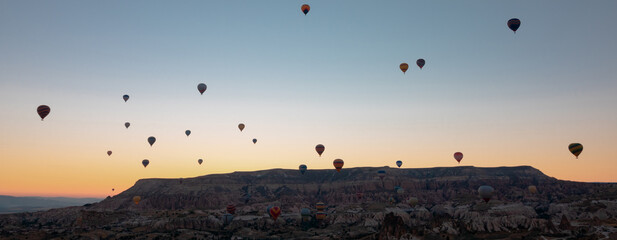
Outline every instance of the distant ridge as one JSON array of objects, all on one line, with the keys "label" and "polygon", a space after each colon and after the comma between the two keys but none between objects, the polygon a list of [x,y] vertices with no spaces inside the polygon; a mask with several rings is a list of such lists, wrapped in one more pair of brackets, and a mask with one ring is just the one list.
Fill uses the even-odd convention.
[{"label": "distant ridge", "polygon": [[0,214],[10,213],[29,212],[46,210],[54,208],[59,208],[73,206],[81,206],[85,204],[98,202],[102,200],[97,198],[77,198],[55,197],[16,197],[12,196],[0,195]]}]

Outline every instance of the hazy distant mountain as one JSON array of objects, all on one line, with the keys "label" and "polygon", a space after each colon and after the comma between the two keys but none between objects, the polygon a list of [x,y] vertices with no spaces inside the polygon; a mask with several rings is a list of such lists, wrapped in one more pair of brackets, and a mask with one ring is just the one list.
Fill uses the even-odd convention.
[{"label": "hazy distant mountain", "polygon": [[59,208],[73,206],[81,206],[85,204],[91,203],[95,203],[100,201],[103,199],[91,198],[76,198],[54,197],[16,197],[10,196],[0,195],[0,214],[5,213],[30,212],[35,211],[47,210],[53,208]]}]

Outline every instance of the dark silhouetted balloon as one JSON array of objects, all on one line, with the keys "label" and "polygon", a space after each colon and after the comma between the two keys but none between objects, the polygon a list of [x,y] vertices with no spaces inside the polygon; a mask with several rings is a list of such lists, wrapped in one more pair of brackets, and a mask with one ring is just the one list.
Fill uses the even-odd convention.
[{"label": "dark silhouetted balloon", "polygon": [[463,155],[461,152],[456,152],[455,154],[454,152],[454,157],[457,161],[458,162],[460,163],[461,159],[462,161]]},{"label": "dark silhouetted balloon", "polygon": [[417,65],[421,70],[425,64],[425,60],[423,59],[418,59],[416,62]]},{"label": "dark silhouetted balloon", "polygon": [[301,164],[299,167],[299,171],[303,174],[307,171],[307,166],[305,164]]},{"label": "dark silhouetted balloon", "polygon": [[40,117],[41,117],[41,122],[50,112],[50,107],[46,105],[41,105],[37,107],[37,112]]},{"label": "dark silhouetted balloon", "polygon": [[322,154],[325,150],[325,146],[321,144],[318,144],[318,146],[317,144],[315,148],[316,152],[319,154],[320,158]]},{"label": "dark silhouetted balloon", "polygon": [[191,134],[191,131],[190,130],[186,130],[185,133],[187,137]]},{"label": "dark silhouetted balloon", "polygon": [[150,136],[147,140],[148,142],[151,146],[156,142],[156,138],[152,136]]},{"label": "dark silhouetted balloon", "polygon": [[401,63],[399,67],[400,67],[400,69],[404,74],[408,69],[409,67],[407,63]]},{"label": "dark silhouetted balloon", "polygon": [[399,161],[396,161],[396,165],[400,168],[402,166],[403,162],[401,160],[397,160]]},{"label": "dark silhouetted balloon", "polygon": [[238,125],[238,128],[240,129],[241,133],[245,127],[245,124],[241,123]]},{"label": "dark silhouetted balloon", "polygon": [[301,7],[301,11],[306,15],[310,10],[310,6],[307,4],[303,4]]},{"label": "dark silhouetted balloon", "polygon": [[255,145],[257,141],[258,140],[254,138],[252,141]]},{"label": "dark silhouetted balloon", "polygon": [[129,98],[129,95],[123,95],[123,98],[125,102],[127,102]]},{"label": "dark silhouetted balloon", "polygon": [[575,155],[578,160],[578,157],[581,153],[583,150],[583,145],[579,143],[571,143],[568,147],[569,151],[574,155]]},{"label": "dark silhouetted balloon", "polygon": [[198,159],[198,164],[202,165],[201,164],[203,163],[203,159]]},{"label": "dark silhouetted balloon", "polygon": [[129,122],[125,122],[124,126],[128,129],[130,125],[130,123]]},{"label": "dark silhouetted balloon", "polygon": [[148,166],[149,164],[149,160],[148,159],[144,159],[142,162],[142,164],[144,167],[144,168]]},{"label": "dark silhouetted balloon", "polygon": [[335,168],[338,171],[336,172],[340,172],[344,164],[344,161],[341,159],[335,159],[333,162],[333,164]]},{"label": "dark silhouetted balloon", "polygon": [[479,194],[485,202],[488,202],[491,198],[494,190],[491,186],[483,185],[478,188],[478,192]]},{"label": "dark silhouetted balloon", "polygon": [[507,25],[515,34],[520,25],[521,25],[521,21],[520,20],[516,18],[513,18],[507,21]]},{"label": "dark silhouetted balloon", "polygon": [[206,84],[202,83],[200,83],[197,88],[201,95],[204,95],[202,94],[206,91],[207,87]]},{"label": "dark silhouetted balloon", "polygon": [[110,156],[112,153],[112,151],[107,151],[107,155]]}]

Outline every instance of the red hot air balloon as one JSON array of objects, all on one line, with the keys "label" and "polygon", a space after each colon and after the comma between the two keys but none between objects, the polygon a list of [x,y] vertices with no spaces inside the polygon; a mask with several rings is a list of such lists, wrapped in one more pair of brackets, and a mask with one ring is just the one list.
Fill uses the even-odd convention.
[{"label": "red hot air balloon", "polygon": [[110,156],[112,153],[112,151],[107,151],[107,155]]},{"label": "red hot air balloon", "polygon": [[341,159],[335,159],[333,162],[333,164],[335,168],[338,171],[336,172],[340,172],[344,164],[344,161]]},{"label": "red hot air balloon", "polygon": [[41,122],[50,112],[50,107],[46,105],[41,105],[37,107],[37,112],[40,117],[41,117]]},{"label": "red hot air balloon", "polygon": [[515,34],[520,25],[521,25],[521,21],[520,20],[516,18],[513,18],[507,21],[507,25]]},{"label": "red hot air balloon", "polygon": [[455,154],[454,152],[454,157],[458,162],[459,164],[461,160],[462,160],[463,156],[464,155],[460,152],[456,152]]},{"label": "red hot air balloon", "polygon": [[202,94],[206,91],[207,87],[206,84],[202,83],[200,83],[197,88],[201,95],[204,95]]},{"label": "red hot air balloon", "polygon": [[306,16],[307,14],[310,10],[310,6],[307,4],[303,4],[301,7],[301,10]]},{"label": "red hot air balloon", "polygon": [[416,63],[419,67],[421,70],[425,64],[425,60],[423,59],[418,59],[416,62]]},{"label": "red hot air balloon", "polygon": [[325,150],[325,146],[321,144],[318,144],[318,146],[317,144],[315,148],[316,152],[319,154],[320,158],[322,154]]},{"label": "red hot air balloon", "polygon": [[228,204],[230,205],[227,205],[226,211],[230,214],[235,214],[236,208],[233,204]]},{"label": "red hot air balloon", "polygon": [[276,206],[273,207],[269,209],[269,213],[272,219],[276,221],[280,214],[281,214],[281,210],[280,207]]}]

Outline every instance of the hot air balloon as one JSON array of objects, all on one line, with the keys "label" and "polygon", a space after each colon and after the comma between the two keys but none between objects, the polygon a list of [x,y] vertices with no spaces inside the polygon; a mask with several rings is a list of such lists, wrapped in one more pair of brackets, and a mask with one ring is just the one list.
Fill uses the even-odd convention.
[{"label": "hot air balloon", "polygon": [[198,159],[198,163],[201,165],[203,163],[203,159]]},{"label": "hot air balloon", "polygon": [[306,172],[307,168],[308,167],[304,164],[301,164],[299,167],[300,172],[303,174]]},{"label": "hot air balloon", "polygon": [[520,25],[521,25],[521,21],[520,20],[516,18],[513,18],[507,21],[507,25],[515,34]]},{"label": "hot air balloon", "polygon": [[335,159],[333,162],[333,164],[335,168],[338,171],[336,172],[340,172],[344,164],[344,161],[341,159]]},{"label": "hot air balloon", "polygon": [[232,214],[228,213],[227,213],[223,215],[223,224],[226,225],[230,224],[233,220],[234,216]]},{"label": "hot air balloon", "polygon": [[324,211],[326,207],[325,203],[321,202],[317,202],[319,203],[316,203],[316,207],[317,211]]},{"label": "hot air balloon", "polygon": [[141,202],[141,197],[139,196],[135,196],[133,197],[133,201],[135,204],[139,204],[140,200]]},{"label": "hot air balloon", "polygon": [[384,170],[378,170],[377,172],[380,179],[383,180],[386,175],[386,171]]},{"label": "hot air balloon", "polygon": [[403,161],[399,160],[397,162],[396,160],[396,165],[400,168],[402,166],[402,162]]},{"label": "hot air balloon", "polygon": [[306,222],[307,221],[308,221],[311,214],[311,213],[310,209],[306,208],[302,208],[300,212],[301,213],[302,221]]},{"label": "hot air balloon", "polygon": [[252,141],[255,145],[257,141],[257,140],[255,137]]},{"label": "hot air balloon", "polygon": [[269,209],[269,213],[272,219],[276,221],[280,214],[281,214],[281,210],[280,207],[276,206],[273,207]]},{"label": "hot air balloon", "polygon": [[307,4],[303,4],[301,7],[302,12],[306,15],[310,10],[310,6]]},{"label": "hot air balloon", "polygon": [[125,122],[124,126],[128,129],[130,125],[130,123],[129,122]]},{"label": "hot air balloon", "polygon": [[151,136],[147,139],[148,142],[151,146],[155,143],[156,139],[155,137]]},{"label": "hot air balloon", "polygon": [[123,95],[123,98],[125,102],[127,102],[129,98],[129,95]]},{"label": "hot air balloon", "polygon": [[191,131],[190,130],[186,130],[185,133],[187,137],[191,134]]},{"label": "hot air balloon", "polygon": [[245,124],[241,123],[238,125],[238,128],[240,129],[241,133],[245,127]]},{"label": "hot air balloon", "polygon": [[574,155],[575,155],[578,160],[578,157],[581,153],[583,151],[583,147],[582,144],[578,143],[571,143],[568,147],[569,151]]},{"label": "hot air balloon", "polygon": [[41,105],[37,107],[37,112],[40,117],[41,117],[41,122],[50,112],[50,107],[46,105]]},{"label": "hot air balloon", "polygon": [[407,63],[401,63],[400,66],[401,71],[404,73],[408,70],[409,67]]},{"label": "hot air balloon", "polygon": [[112,187],[112,191],[115,191],[114,187],[113,189]]},{"label": "hot air balloon", "polygon": [[315,148],[316,152],[319,154],[320,158],[322,154],[325,150],[325,146],[321,144],[318,144],[318,146],[317,144]]},{"label": "hot air balloon", "polygon": [[418,202],[418,198],[414,197],[410,197],[407,201],[408,204],[412,207],[414,207]]},{"label": "hot air balloon", "polygon": [[454,157],[457,161],[459,164],[463,157],[463,154],[460,152],[456,152],[455,154],[454,152]]},{"label": "hot air balloon", "polygon": [[537,189],[536,186],[532,185],[528,186],[528,188],[529,192],[533,194],[537,193]]},{"label": "hot air balloon", "polygon": [[322,211],[318,211],[316,214],[316,219],[319,220],[323,220],[325,219],[327,215],[326,213]]},{"label": "hot air balloon", "polygon": [[112,153],[112,151],[107,151],[107,155],[110,156]]},{"label": "hot air balloon", "polygon": [[142,162],[142,164],[144,167],[144,168],[148,166],[149,164],[149,160],[148,159],[144,159]]},{"label": "hot air balloon", "polygon": [[229,204],[226,209],[227,211],[227,213],[231,214],[235,214],[236,209],[235,205],[231,204]]},{"label": "hot air balloon", "polygon": [[206,84],[202,83],[200,83],[197,88],[202,96],[203,94],[206,90],[207,88]]},{"label": "hot air balloon", "polygon": [[421,70],[425,64],[425,60],[423,59],[418,59],[416,62],[417,65]]},{"label": "hot air balloon", "polygon": [[491,198],[494,190],[491,186],[483,185],[484,186],[480,186],[478,189],[479,194],[485,202],[488,202]]}]

